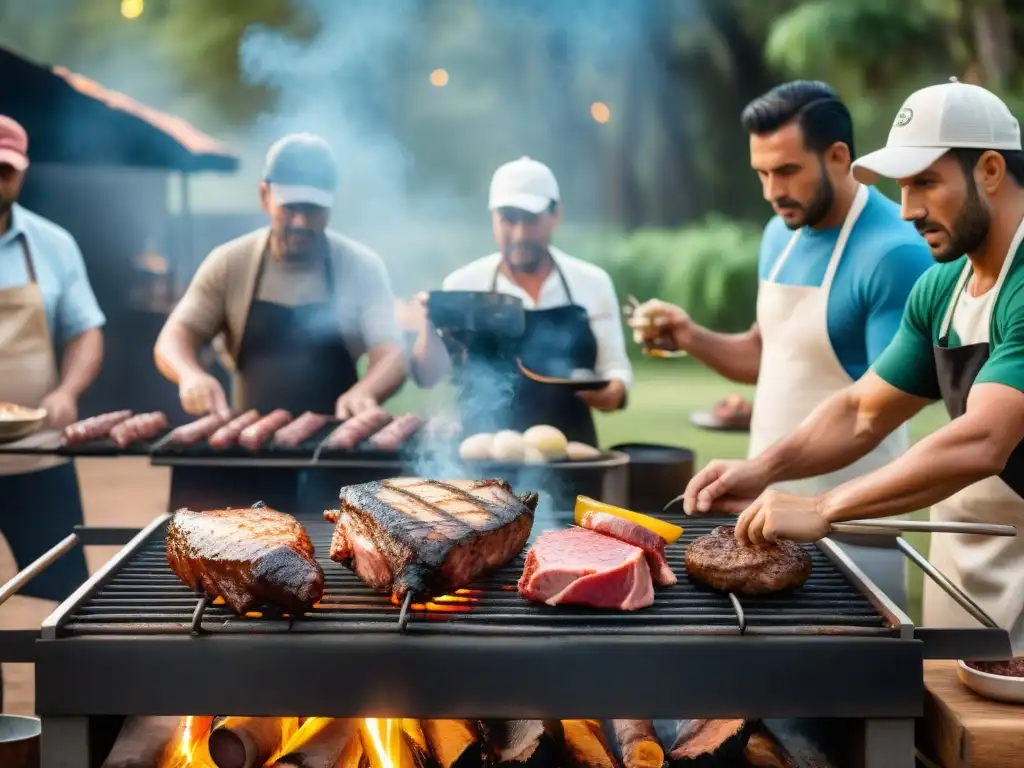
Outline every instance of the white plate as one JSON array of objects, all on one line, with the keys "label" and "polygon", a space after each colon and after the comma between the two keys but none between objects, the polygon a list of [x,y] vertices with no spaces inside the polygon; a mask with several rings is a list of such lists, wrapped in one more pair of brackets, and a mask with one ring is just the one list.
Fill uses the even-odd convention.
[{"label": "white plate", "polygon": [[963,684],[979,695],[994,700],[1010,703],[1024,704],[1024,678],[1003,676],[979,671],[968,666],[964,661],[959,660],[957,670],[958,677]]},{"label": "white plate", "polygon": [[47,414],[46,409],[36,408],[19,408],[15,414],[11,412],[12,408],[11,404],[2,404],[3,408],[0,408],[0,442],[9,442],[21,439],[37,431],[46,422]]}]

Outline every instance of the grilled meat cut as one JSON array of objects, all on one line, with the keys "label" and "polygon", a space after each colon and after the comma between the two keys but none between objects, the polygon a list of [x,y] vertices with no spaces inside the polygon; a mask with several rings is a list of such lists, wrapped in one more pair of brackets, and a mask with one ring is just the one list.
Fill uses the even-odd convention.
[{"label": "grilled meat cut", "polygon": [[222,450],[230,448],[235,445],[243,431],[260,420],[260,413],[255,409],[251,409],[234,418],[226,424],[218,429],[209,437],[208,442],[211,447],[217,450]]},{"label": "grilled meat cut", "polygon": [[625,610],[636,610],[653,604],[654,594],[650,570],[643,549],[581,527],[546,532],[539,536],[527,555],[523,572],[518,584],[519,593],[526,599],[551,605],[570,604]]},{"label": "grilled meat cut", "polygon": [[123,449],[138,441],[147,441],[152,439],[168,426],[168,420],[164,412],[150,412],[131,416],[125,420],[118,423],[111,428],[109,438],[118,448]]},{"label": "grilled meat cut", "polygon": [[185,508],[175,512],[168,526],[166,540],[166,551],[168,563],[177,576],[194,591],[204,590],[210,597],[221,597],[238,614],[243,614],[261,603],[271,604],[291,613],[303,613],[322,598],[324,587],[324,576],[314,557],[313,546],[304,528],[291,516],[262,505],[247,509],[226,509],[195,511]]},{"label": "grilled meat cut", "polygon": [[112,429],[118,424],[130,418],[134,413],[130,410],[126,409],[113,412],[102,414],[84,419],[65,427],[62,437],[62,445],[69,446],[83,444],[108,437]]},{"label": "grilled meat cut", "polygon": [[692,578],[715,589],[749,595],[758,595],[793,589],[802,585],[810,575],[812,567],[811,556],[799,544],[785,540],[761,546],[745,545],[737,541],[732,526],[718,526],[710,533],[699,537],[690,544],[685,557],[686,568]]},{"label": "grilled meat cut", "polygon": [[406,477],[343,487],[340,493],[340,509],[324,515],[337,522],[330,550],[330,559],[349,565],[364,582],[379,592],[390,592],[395,599],[402,600],[407,592],[421,598],[450,593],[473,582],[488,571],[510,562],[521,550],[530,536],[537,499],[536,493],[517,496],[505,480],[455,480],[444,482],[422,478]]},{"label": "grilled meat cut", "polygon": [[208,438],[226,422],[225,418],[217,414],[208,414],[192,422],[175,428],[168,437],[168,442],[178,446],[190,446]]},{"label": "grilled meat cut", "polygon": [[295,448],[325,426],[329,420],[328,416],[307,411],[292,422],[279,430],[274,435],[274,443],[278,446],[286,448]]},{"label": "grilled meat cut", "polygon": [[588,511],[582,517],[580,526],[617,539],[641,548],[644,552],[655,584],[666,586],[677,583],[677,578],[668,563],[665,554],[665,542],[661,537],[652,531],[635,523],[604,512]]},{"label": "grilled meat cut", "polygon": [[243,429],[238,438],[238,444],[250,451],[258,450],[278,430],[286,426],[292,419],[292,415],[285,409],[276,409]]},{"label": "grilled meat cut", "polygon": [[326,446],[334,450],[351,450],[392,421],[391,414],[379,408],[375,408],[352,416],[331,433],[327,439]]}]

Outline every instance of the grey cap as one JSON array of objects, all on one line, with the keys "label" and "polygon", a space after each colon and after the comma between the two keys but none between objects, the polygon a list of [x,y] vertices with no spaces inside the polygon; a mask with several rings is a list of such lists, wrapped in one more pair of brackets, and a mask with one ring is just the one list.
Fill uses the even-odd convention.
[{"label": "grey cap", "polygon": [[267,154],[262,179],[270,185],[272,195],[280,205],[306,204],[329,208],[333,206],[337,180],[337,170],[333,152],[325,140],[318,136],[308,133],[298,133],[284,136],[272,145]]}]

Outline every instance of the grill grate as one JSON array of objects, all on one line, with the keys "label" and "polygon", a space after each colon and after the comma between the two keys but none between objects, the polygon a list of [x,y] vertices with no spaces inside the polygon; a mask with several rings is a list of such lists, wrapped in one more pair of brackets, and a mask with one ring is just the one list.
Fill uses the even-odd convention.
[{"label": "grill grate", "polygon": [[[261,612],[238,618],[227,606],[206,603],[183,585],[171,571],[165,560],[164,526],[122,563],[98,590],[69,612],[60,631],[65,636],[163,634],[189,634],[194,625],[203,633],[312,633],[401,632],[400,607],[363,584],[350,570],[329,560],[328,553],[333,526],[325,521],[305,522],[325,576],[324,600],[300,619]],[[742,627],[730,597],[693,584],[686,575],[683,558],[689,542],[726,520],[675,518],[686,530],[679,541],[667,547],[667,559],[680,580],[675,586],[658,588],[653,606],[637,612],[608,611],[564,606],[552,607],[526,602],[515,589],[523,566],[523,555],[488,579],[456,595],[438,599],[428,607],[412,605],[403,630],[410,633],[530,635],[567,634],[636,634],[739,633]],[[820,549],[807,545],[813,561],[813,572],[803,587],[793,593],[740,599],[746,634],[775,634],[897,635],[881,614]],[[543,521],[539,515],[534,527],[534,536],[547,528],[564,526],[570,518]]]}]

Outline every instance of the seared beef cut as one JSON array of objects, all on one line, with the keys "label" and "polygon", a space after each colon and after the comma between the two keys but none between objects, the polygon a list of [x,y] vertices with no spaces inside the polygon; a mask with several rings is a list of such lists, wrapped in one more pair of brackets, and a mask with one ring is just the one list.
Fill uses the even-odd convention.
[{"label": "seared beef cut", "polygon": [[626,610],[634,610],[652,605],[654,595],[651,574],[643,550],[614,538],[582,528],[570,528],[542,533],[530,550],[518,586],[519,593],[526,599],[551,605],[572,604]]},{"label": "seared beef cut", "polygon": [[412,477],[403,477],[341,488],[339,510],[324,514],[337,522],[329,556],[335,561],[349,565],[364,582],[379,592],[390,592],[395,599],[402,600],[408,591],[420,599],[450,593],[473,582],[488,571],[508,563],[521,551],[531,533],[537,494],[516,495],[505,480],[455,480],[446,482]]},{"label": "seared beef cut", "polygon": [[263,506],[247,509],[224,509],[204,511],[181,509],[175,512],[168,526],[166,538],[166,550],[168,563],[177,576],[193,590],[203,589],[211,597],[221,597],[240,616],[261,603],[271,604],[291,613],[303,613],[322,598],[324,587],[324,576],[314,557],[314,548],[304,528],[291,516]]},{"label": "seared beef cut", "polygon": [[663,539],[652,531],[635,523],[604,512],[587,511],[580,522],[582,527],[604,534],[641,548],[644,552],[654,581],[657,585],[666,586],[677,583],[677,579],[666,559]]},{"label": "seared beef cut", "polygon": [[786,540],[764,545],[744,545],[737,541],[733,527],[718,526],[711,533],[699,537],[690,544],[685,557],[686,568],[692,578],[715,589],[749,595],[757,595],[793,589],[802,585],[810,575],[812,567],[811,556],[799,544]]}]

